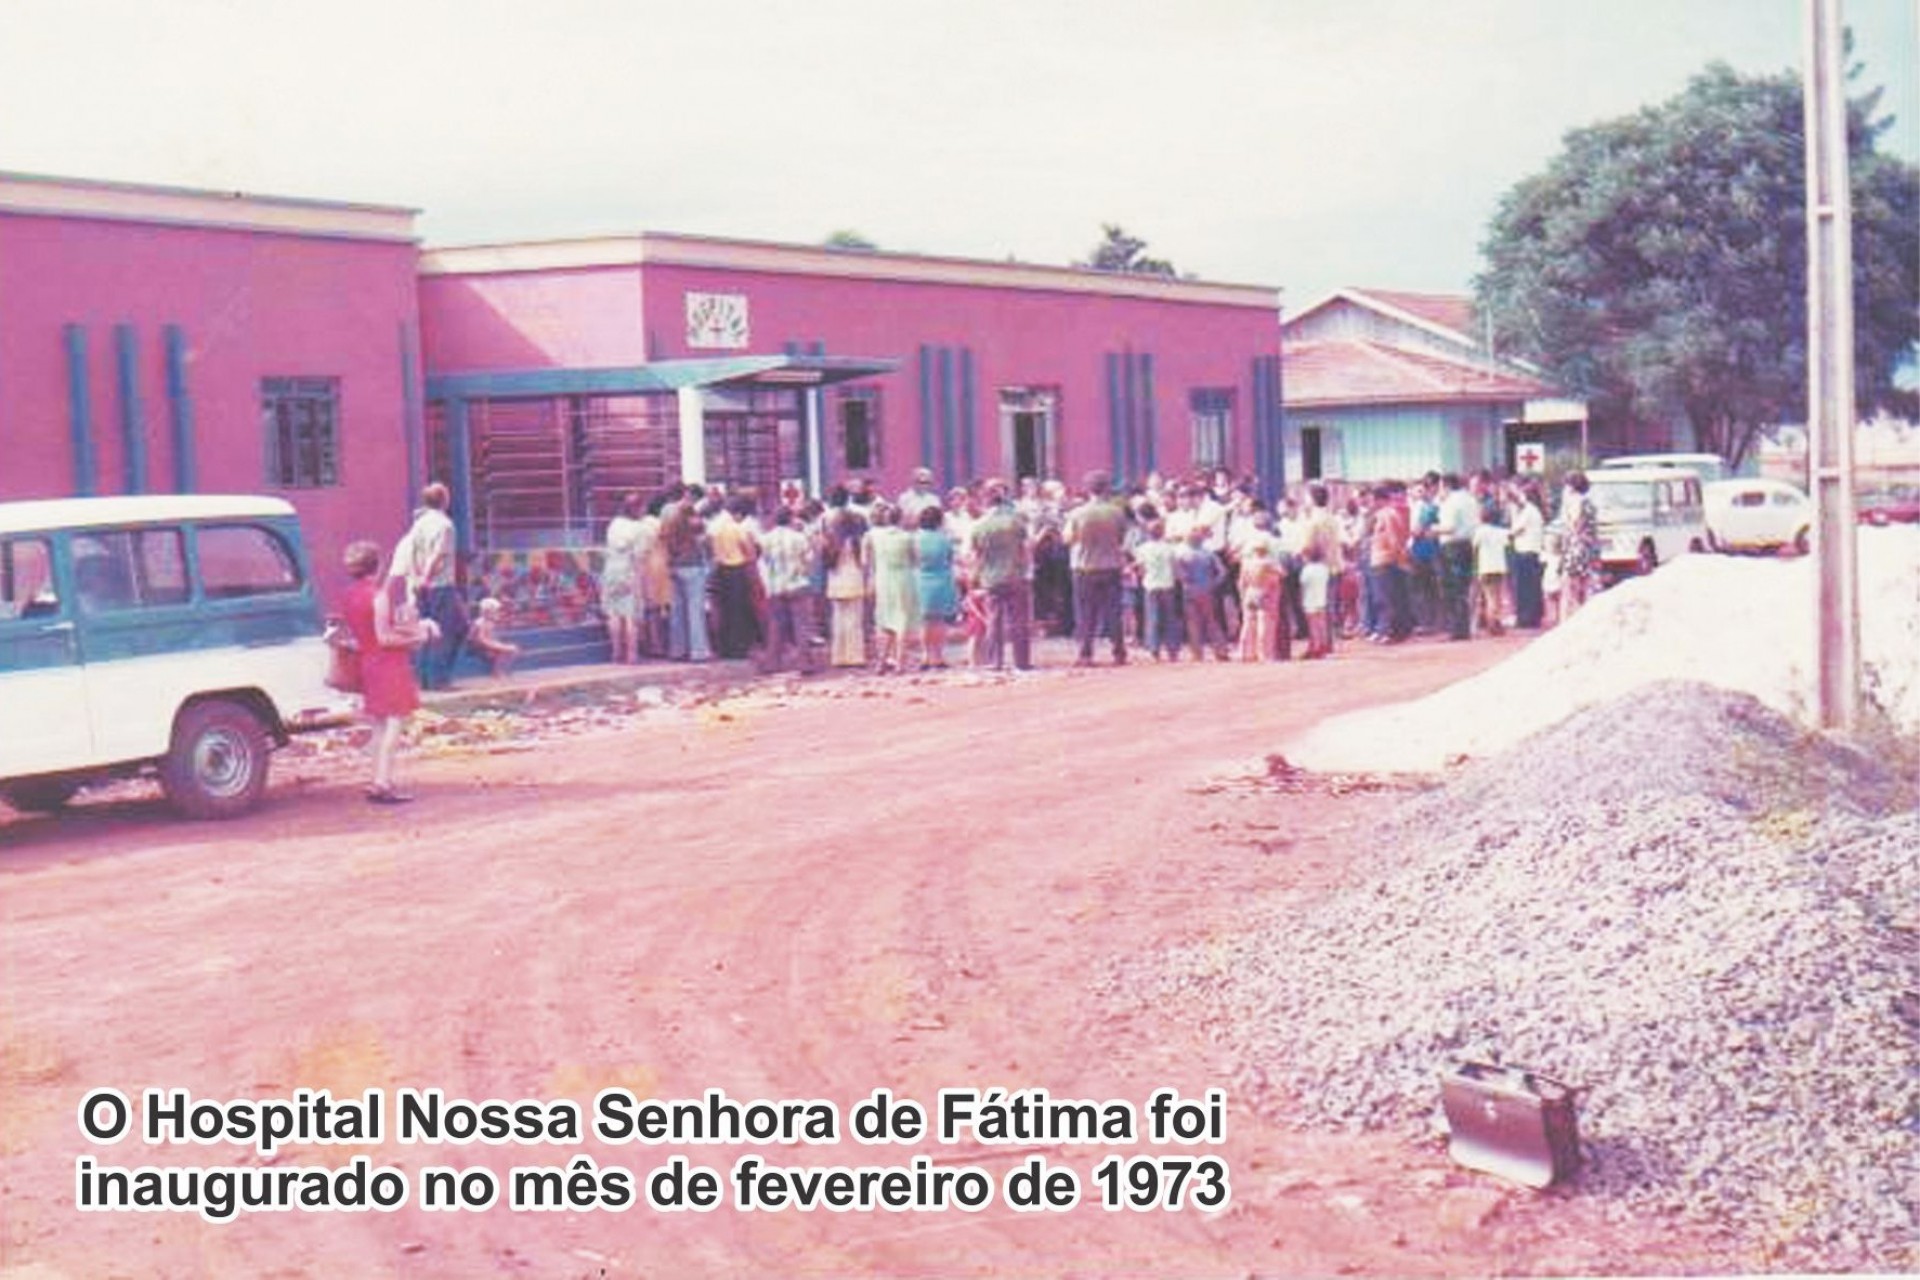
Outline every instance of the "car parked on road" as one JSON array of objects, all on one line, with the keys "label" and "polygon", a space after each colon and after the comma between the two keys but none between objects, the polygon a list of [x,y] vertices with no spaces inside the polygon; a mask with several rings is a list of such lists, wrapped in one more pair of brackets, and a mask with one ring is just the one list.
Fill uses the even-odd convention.
[{"label": "car parked on road", "polygon": [[1723,481],[1705,486],[1705,511],[1709,546],[1716,550],[1776,550],[1789,547],[1804,555],[1810,547],[1813,506],[1807,495],[1796,486],[1781,480],[1753,478]]},{"label": "car parked on road", "polygon": [[85,782],[152,770],[176,809],[193,818],[228,818],[254,807],[265,789],[270,749],[296,730],[339,720],[352,704],[324,685],[328,660],[321,615],[295,512],[285,500],[264,497],[165,495],[0,503],[0,798],[26,812],[58,810]]},{"label": "car parked on road", "polygon": [[1920,485],[1896,485],[1889,488],[1863,491],[1856,498],[1857,519],[1862,523],[1883,527],[1898,523],[1920,523]]}]

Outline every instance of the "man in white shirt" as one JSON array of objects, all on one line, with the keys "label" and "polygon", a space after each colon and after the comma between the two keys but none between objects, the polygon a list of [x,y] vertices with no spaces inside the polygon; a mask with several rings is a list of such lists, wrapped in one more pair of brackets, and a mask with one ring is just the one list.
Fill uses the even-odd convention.
[{"label": "man in white shirt", "polygon": [[440,636],[420,649],[418,658],[420,683],[426,689],[446,688],[450,683],[452,671],[469,629],[469,616],[457,584],[457,534],[449,511],[451,495],[446,485],[435,481],[422,489],[420,509],[396,552],[390,576],[405,576],[421,617],[435,622]]},{"label": "man in white shirt", "polygon": [[813,543],[797,526],[797,518],[792,510],[782,506],[773,515],[773,528],[760,537],[760,564],[767,584],[768,628],[762,664],[764,671],[784,670],[791,651],[801,674],[811,673],[815,667],[812,591]]},{"label": "man in white shirt", "polygon": [[1542,625],[1544,610],[1542,583],[1545,520],[1537,489],[1530,485],[1523,485],[1517,490],[1510,508],[1513,560],[1513,589],[1517,627],[1524,629],[1537,629]]},{"label": "man in white shirt", "polygon": [[936,509],[942,505],[940,496],[934,489],[932,472],[928,467],[915,468],[910,487],[900,494],[897,505],[901,515],[900,527],[912,529],[917,528],[921,512],[931,507]]},{"label": "man in white shirt", "polygon": [[1443,614],[1451,639],[1459,640],[1470,639],[1471,619],[1470,596],[1474,575],[1473,539],[1479,520],[1478,504],[1458,473],[1449,473],[1443,478],[1444,496],[1439,505],[1439,567]]},{"label": "man in white shirt", "polygon": [[1172,497],[1172,508],[1165,516],[1166,537],[1178,546],[1185,546],[1188,536],[1198,523],[1199,490],[1190,486],[1181,486]]}]

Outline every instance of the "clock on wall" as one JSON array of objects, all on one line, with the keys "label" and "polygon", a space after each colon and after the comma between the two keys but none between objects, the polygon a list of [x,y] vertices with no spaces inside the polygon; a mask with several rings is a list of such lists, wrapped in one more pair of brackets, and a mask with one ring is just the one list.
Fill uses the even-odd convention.
[{"label": "clock on wall", "polygon": [[750,335],[747,296],[740,294],[720,294],[688,292],[685,296],[687,346],[694,349],[744,349],[749,345]]}]

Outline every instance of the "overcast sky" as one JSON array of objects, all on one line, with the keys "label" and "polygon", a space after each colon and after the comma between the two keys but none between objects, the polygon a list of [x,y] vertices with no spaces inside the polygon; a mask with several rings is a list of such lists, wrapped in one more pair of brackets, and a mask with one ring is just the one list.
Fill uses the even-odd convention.
[{"label": "overcast sky", "polygon": [[[678,0],[0,0],[0,170],[414,205],[430,245],[661,229],[811,243],[848,227],[891,249],[1065,264],[1091,250],[1103,221],[1118,222],[1185,273],[1282,287],[1293,308],[1340,284],[1464,291],[1477,267],[1479,242],[1500,193],[1547,162],[1566,131],[1667,97],[1712,59],[1757,72],[1800,67],[1803,0],[1116,0],[818,0],[755,4]],[[1846,9],[1870,83],[1884,84],[1899,125],[1882,145],[1920,157],[1920,43],[1915,0],[1850,0]]]}]

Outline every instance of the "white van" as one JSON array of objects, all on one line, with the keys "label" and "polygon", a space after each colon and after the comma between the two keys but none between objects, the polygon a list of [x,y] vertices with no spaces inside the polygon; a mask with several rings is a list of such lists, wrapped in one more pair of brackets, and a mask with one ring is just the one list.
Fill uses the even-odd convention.
[{"label": "white van", "polygon": [[1651,572],[1654,568],[1681,555],[1705,550],[1707,537],[1702,482],[1690,469],[1662,467],[1636,468],[1602,467],[1588,473],[1589,496],[1595,507],[1603,570],[1614,576]]},{"label": "white van", "polygon": [[254,807],[265,789],[270,749],[298,729],[336,722],[351,710],[351,702],[324,685],[328,657],[319,608],[294,509],[275,498],[185,495],[112,497],[0,503],[0,797],[20,811],[54,811],[91,779],[154,770],[177,810],[197,818],[231,817]]},{"label": "white van", "polygon": [[1726,461],[1721,455],[1712,453],[1664,453],[1619,456],[1602,461],[1596,470],[1661,468],[1689,470],[1697,475],[1703,484],[1709,484],[1730,478]]}]

